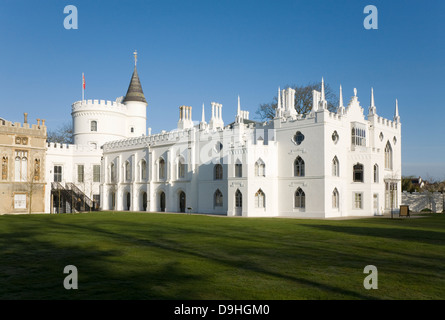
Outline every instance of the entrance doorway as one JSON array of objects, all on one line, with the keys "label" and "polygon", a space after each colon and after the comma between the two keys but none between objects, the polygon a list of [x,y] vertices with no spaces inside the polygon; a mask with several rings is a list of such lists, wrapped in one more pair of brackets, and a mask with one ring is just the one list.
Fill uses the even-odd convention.
[{"label": "entrance doorway", "polygon": [[165,212],[166,208],[166,200],[165,193],[163,192],[161,192],[159,198],[160,196],[160,203],[159,201],[160,205],[160,210],[161,212]]},{"label": "entrance doorway", "polygon": [[128,211],[130,210],[131,200],[131,196],[129,192],[127,192],[126,197],[126,210]]},{"label": "entrance doorway", "polygon": [[181,213],[185,213],[186,207],[186,195],[182,190],[179,195],[179,208]]},{"label": "entrance doorway", "polygon": [[142,210],[145,211],[147,210],[147,194],[148,193],[144,192],[142,194]]}]

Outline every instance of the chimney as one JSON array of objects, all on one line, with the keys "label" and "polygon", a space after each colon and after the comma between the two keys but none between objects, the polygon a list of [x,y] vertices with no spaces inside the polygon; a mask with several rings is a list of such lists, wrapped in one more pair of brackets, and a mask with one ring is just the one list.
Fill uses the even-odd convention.
[{"label": "chimney", "polygon": [[28,113],[24,113],[24,122],[25,124],[28,123],[27,120]]}]

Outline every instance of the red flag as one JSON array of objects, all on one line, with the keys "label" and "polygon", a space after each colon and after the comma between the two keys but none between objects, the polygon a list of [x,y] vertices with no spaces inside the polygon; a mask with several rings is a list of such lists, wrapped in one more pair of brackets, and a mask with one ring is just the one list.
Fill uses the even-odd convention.
[{"label": "red flag", "polygon": [[83,84],[83,88],[85,91],[85,78],[83,73],[82,76],[83,80],[82,78],[83,82],[82,81]]}]

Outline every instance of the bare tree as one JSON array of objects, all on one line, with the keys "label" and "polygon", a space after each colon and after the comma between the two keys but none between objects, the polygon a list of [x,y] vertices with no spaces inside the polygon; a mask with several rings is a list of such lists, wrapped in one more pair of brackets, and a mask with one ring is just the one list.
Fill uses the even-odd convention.
[{"label": "bare tree", "polygon": [[50,142],[69,144],[70,144],[74,143],[73,138],[73,127],[72,123],[65,123],[57,129],[55,130],[49,130],[47,134],[47,141]]},{"label": "bare tree", "polygon": [[[312,109],[313,99],[312,94],[313,90],[321,91],[321,82],[316,83],[311,83],[304,86],[285,86],[287,87],[291,87],[296,90],[295,97],[295,107],[296,111],[300,114],[304,114],[309,113]],[[255,113],[260,120],[263,121],[275,118],[275,111],[277,107],[277,97],[276,95],[271,103],[261,104]],[[325,96],[328,103],[328,110],[334,113],[337,109],[338,103],[338,98],[337,96],[328,84],[325,83]]]},{"label": "bare tree", "polygon": [[26,187],[28,192],[29,198],[29,204],[28,213],[31,214],[32,212],[32,201],[34,193],[34,191],[36,191],[42,187],[42,183],[40,181],[41,168],[40,167],[40,161],[39,159],[35,159],[32,163],[31,169],[29,173],[26,174]]}]

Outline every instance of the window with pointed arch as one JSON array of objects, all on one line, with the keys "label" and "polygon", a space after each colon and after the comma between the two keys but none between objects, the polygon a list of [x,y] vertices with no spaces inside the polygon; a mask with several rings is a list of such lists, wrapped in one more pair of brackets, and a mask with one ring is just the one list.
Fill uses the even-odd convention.
[{"label": "window with pointed arch", "polygon": [[337,157],[335,156],[332,161],[332,174],[333,176],[337,177],[341,176],[339,174],[339,162]]},{"label": "window with pointed arch", "polygon": [[183,158],[179,158],[178,163],[178,178],[180,179],[185,178],[186,167],[185,162]]},{"label": "window with pointed arch", "polygon": [[238,208],[242,208],[242,194],[238,188],[237,191],[235,193],[235,207]]},{"label": "window with pointed arch", "polygon": [[223,168],[221,164],[216,164],[214,168],[214,180],[222,180],[223,178]]},{"label": "window with pointed arch", "polygon": [[158,162],[158,178],[161,180],[166,178],[165,167],[165,160],[162,158],[160,158]]},{"label": "window with pointed arch", "polygon": [[299,156],[298,156],[294,162],[294,176],[299,177],[304,177],[305,175],[305,163],[303,159]]},{"label": "window with pointed arch", "polygon": [[23,182],[27,181],[28,169],[28,160],[27,155],[28,157],[28,152],[26,151],[17,150],[16,152],[15,150],[15,181],[18,182]]},{"label": "window with pointed arch", "polygon": [[8,178],[8,158],[9,157],[5,156],[3,157],[2,158],[2,180],[7,180]]},{"label": "window with pointed arch", "polygon": [[294,196],[294,204],[295,208],[305,209],[305,195],[304,191],[300,188],[298,188],[295,193]]},{"label": "window with pointed arch", "polygon": [[223,207],[223,196],[222,192],[218,189],[217,189],[214,194],[214,207]]},{"label": "window with pointed arch", "polygon": [[146,180],[147,178],[147,163],[145,159],[142,159],[140,163],[141,180]]},{"label": "window with pointed arch", "polygon": [[255,164],[255,175],[259,177],[265,177],[265,164],[260,158]]},{"label": "window with pointed arch", "polygon": [[129,161],[126,161],[125,164],[125,181],[131,181],[131,165]]},{"label": "window with pointed arch", "polygon": [[112,162],[110,165],[110,179],[111,183],[115,183],[116,181],[116,175],[115,164]]},{"label": "window with pointed arch", "polygon": [[35,159],[34,164],[34,181],[39,181],[40,179],[40,159]]},{"label": "window with pointed arch", "polygon": [[334,188],[332,195],[332,208],[334,209],[338,209],[339,207],[339,193],[337,189],[338,188]]},{"label": "window with pointed arch", "polygon": [[375,164],[373,170],[374,168],[374,183],[378,183],[379,181],[379,168],[377,164]]},{"label": "window with pointed arch", "polygon": [[385,169],[392,169],[393,167],[393,161],[392,148],[389,141],[388,141],[385,148],[384,153],[385,151]]},{"label": "window with pointed arch", "polygon": [[364,182],[364,172],[363,165],[359,163],[357,163],[357,164],[353,166],[353,182]]},{"label": "window with pointed arch", "polygon": [[265,204],[266,198],[264,192],[260,189],[256,192],[255,197],[255,207],[258,208],[265,208]]},{"label": "window with pointed arch", "polygon": [[241,161],[237,160],[237,162],[235,164],[235,177],[241,178],[242,176],[242,165]]}]

